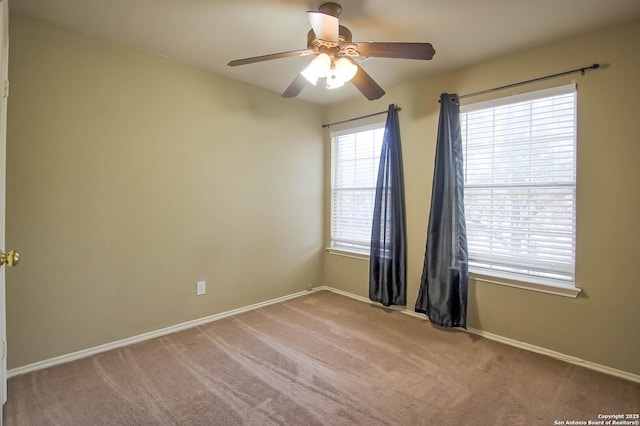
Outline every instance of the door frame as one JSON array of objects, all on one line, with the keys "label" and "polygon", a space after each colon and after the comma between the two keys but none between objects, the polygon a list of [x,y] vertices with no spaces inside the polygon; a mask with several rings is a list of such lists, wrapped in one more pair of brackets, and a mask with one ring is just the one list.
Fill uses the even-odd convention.
[{"label": "door frame", "polygon": [[[5,208],[6,186],[6,144],[7,122],[8,76],[8,44],[9,0],[0,0],[0,250],[5,251]],[[5,268],[0,266],[0,354],[1,358],[0,363],[0,401],[3,405],[7,400],[7,355],[6,332],[5,287]],[[0,410],[0,426],[2,425],[2,410]]]}]

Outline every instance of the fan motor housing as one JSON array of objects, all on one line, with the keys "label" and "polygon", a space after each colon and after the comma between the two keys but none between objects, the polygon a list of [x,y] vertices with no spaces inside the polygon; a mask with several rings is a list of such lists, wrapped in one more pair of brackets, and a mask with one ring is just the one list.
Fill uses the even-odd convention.
[{"label": "fan motor housing", "polygon": [[328,3],[324,3],[319,6],[318,11],[332,16],[339,17],[342,11],[342,7],[339,4],[331,2],[326,2]]},{"label": "fan motor housing", "polygon": [[337,48],[338,51],[344,49],[344,47],[352,42],[352,34],[350,30],[345,26],[339,25],[339,38],[337,42],[331,42],[323,40],[317,38],[312,28],[307,35],[307,48],[315,51],[319,51],[324,50],[321,48],[330,49]]}]

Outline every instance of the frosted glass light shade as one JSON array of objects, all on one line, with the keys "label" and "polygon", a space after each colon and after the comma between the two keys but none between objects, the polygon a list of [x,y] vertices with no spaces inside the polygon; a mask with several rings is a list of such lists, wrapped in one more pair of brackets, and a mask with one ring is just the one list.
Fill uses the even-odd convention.
[{"label": "frosted glass light shade", "polygon": [[335,68],[331,69],[326,79],[326,88],[329,89],[335,89],[343,86],[345,82],[341,79],[337,73]]},{"label": "frosted glass light shade", "polygon": [[346,58],[339,58],[334,65],[335,69],[335,73],[338,79],[340,79],[343,83],[350,81],[354,77],[358,70],[357,66],[350,61]]},{"label": "frosted glass light shade", "polygon": [[331,64],[331,59],[328,54],[322,53],[317,56],[301,73],[308,81],[314,85],[316,85],[318,79],[326,77],[330,70]]}]

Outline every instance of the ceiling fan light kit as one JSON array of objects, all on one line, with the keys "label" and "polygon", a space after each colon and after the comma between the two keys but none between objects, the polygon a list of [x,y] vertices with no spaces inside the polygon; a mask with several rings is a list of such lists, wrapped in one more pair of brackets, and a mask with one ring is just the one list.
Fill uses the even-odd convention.
[{"label": "ceiling fan light kit", "polygon": [[342,86],[353,78],[358,71],[358,67],[345,58],[333,58],[325,53],[320,53],[301,73],[309,82],[315,86],[320,78],[326,78],[326,88],[330,89],[334,89]]},{"label": "ceiling fan light kit", "polygon": [[307,81],[316,86],[319,79],[326,78],[326,89],[335,89],[350,81],[368,100],[380,99],[386,92],[354,61],[355,57],[373,57],[430,60],[436,52],[430,43],[372,42],[352,42],[352,35],[349,29],[339,24],[338,18],[343,8],[337,3],[329,2],[321,5],[318,11],[308,11],[307,14],[312,28],[307,34],[307,49],[272,54],[230,61],[228,66],[236,66],[288,57],[312,55],[316,56],[281,95],[288,98],[297,96],[303,89]]}]

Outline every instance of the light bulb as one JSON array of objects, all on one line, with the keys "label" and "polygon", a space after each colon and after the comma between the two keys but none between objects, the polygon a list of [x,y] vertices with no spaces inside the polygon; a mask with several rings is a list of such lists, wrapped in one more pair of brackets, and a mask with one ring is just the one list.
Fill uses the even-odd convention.
[{"label": "light bulb", "polygon": [[334,65],[335,69],[335,73],[338,77],[338,78],[344,82],[348,82],[354,77],[358,70],[358,67],[349,60],[343,57],[337,60]]},{"label": "light bulb", "polygon": [[316,85],[318,79],[326,77],[330,69],[331,65],[331,58],[326,53],[322,53],[317,56],[301,73],[308,81],[314,85]]}]

